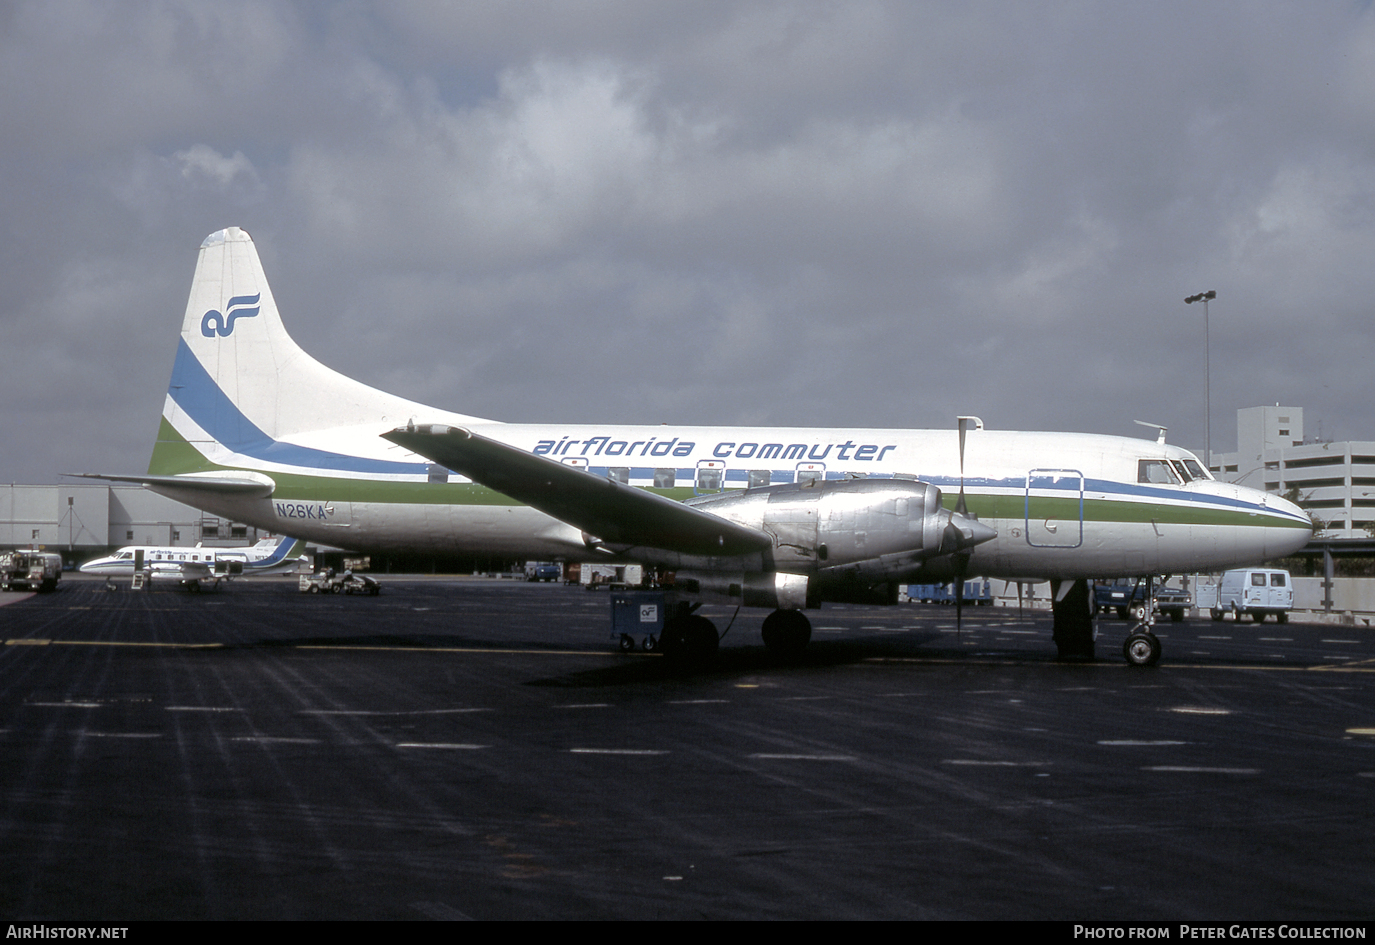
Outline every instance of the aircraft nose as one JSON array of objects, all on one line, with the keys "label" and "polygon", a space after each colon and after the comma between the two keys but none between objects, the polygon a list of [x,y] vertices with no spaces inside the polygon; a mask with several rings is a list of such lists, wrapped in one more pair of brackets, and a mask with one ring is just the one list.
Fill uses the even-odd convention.
[{"label": "aircraft nose", "polygon": [[1271,494],[1267,494],[1266,503],[1268,507],[1299,517],[1311,519],[1307,512],[1295,503],[1282,497]]},{"label": "aircraft nose", "polygon": [[1313,531],[1312,519],[1308,512],[1290,500],[1272,494],[1264,493],[1263,506],[1281,519],[1289,519],[1293,524],[1286,523],[1286,527],[1275,527],[1267,528],[1267,543],[1273,549],[1272,554],[1276,557],[1286,556],[1304,547],[1311,539]]}]

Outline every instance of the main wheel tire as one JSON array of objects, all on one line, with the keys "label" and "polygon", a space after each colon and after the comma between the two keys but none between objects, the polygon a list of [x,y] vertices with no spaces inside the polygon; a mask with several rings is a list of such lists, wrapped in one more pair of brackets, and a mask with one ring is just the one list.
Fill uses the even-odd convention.
[{"label": "main wheel tire", "polygon": [[1153,666],[1159,661],[1161,653],[1161,646],[1159,640],[1151,633],[1133,633],[1126,638],[1123,647],[1123,655],[1130,664],[1136,666]]},{"label": "main wheel tire", "polygon": [[709,662],[719,649],[719,638],[715,626],[706,618],[695,614],[673,617],[666,624],[660,639],[660,645],[666,658],[677,667],[694,668]]},{"label": "main wheel tire", "polygon": [[770,613],[765,619],[761,628],[761,635],[766,646],[772,652],[781,655],[793,655],[803,651],[811,639],[811,623],[801,611],[779,609]]}]

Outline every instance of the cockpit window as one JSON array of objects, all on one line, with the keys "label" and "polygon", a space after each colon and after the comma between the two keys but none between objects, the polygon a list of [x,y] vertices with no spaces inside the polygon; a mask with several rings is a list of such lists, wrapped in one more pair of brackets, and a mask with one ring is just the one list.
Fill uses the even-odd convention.
[{"label": "cockpit window", "polygon": [[1156,484],[1178,484],[1179,481],[1169,462],[1162,459],[1141,459],[1138,463],[1138,482]]},{"label": "cockpit window", "polygon": [[1178,460],[1171,460],[1171,465],[1180,478],[1184,483],[1188,483],[1193,478],[1187,470],[1182,462]]},{"label": "cockpit window", "polygon": [[1193,459],[1185,459],[1183,463],[1194,479],[1210,479],[1211,477],[1199,462]]}]

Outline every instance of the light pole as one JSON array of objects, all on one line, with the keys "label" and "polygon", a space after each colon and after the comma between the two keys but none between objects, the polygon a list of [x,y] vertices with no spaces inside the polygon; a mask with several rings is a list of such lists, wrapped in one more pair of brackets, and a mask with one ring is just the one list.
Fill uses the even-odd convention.
[{"label": "light pole", "polygon": [[1206,449],[1205,464],[1211,474],[1211,409],[1210,358],[1210,335],[1208,311],[1208,301],[1217,297],[1214,289],[1208,291],[1187,297],[1184,301],[1187,305],[1202,301],[1205,313],[1205,406],[1206,416],[1205,423]]}]

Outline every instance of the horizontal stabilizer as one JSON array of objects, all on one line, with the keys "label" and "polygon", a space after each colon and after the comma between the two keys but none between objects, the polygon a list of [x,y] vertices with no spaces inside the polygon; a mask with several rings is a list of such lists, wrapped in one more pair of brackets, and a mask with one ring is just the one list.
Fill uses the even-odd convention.
[{"label": "horizontal stabilizer", "polygon": [[201,493],[227,495],[251,498],[264,498],[272,495],[276,483],[265,474],[244,472],[235,474],[138,475],[72,474],[62,474],[68,476],[108,481],[136,483],[157,489],[170,488],[191,490]]},{"label": "horizontal stabilizer", "polygon": [[455,427],[438,424],[410,426],[382,434],[386,439],[577,528],[610,547],[652,547],[691,555],[732,556],[758,552],[773,545],[767,534],[647,491],[625,485]]}]

